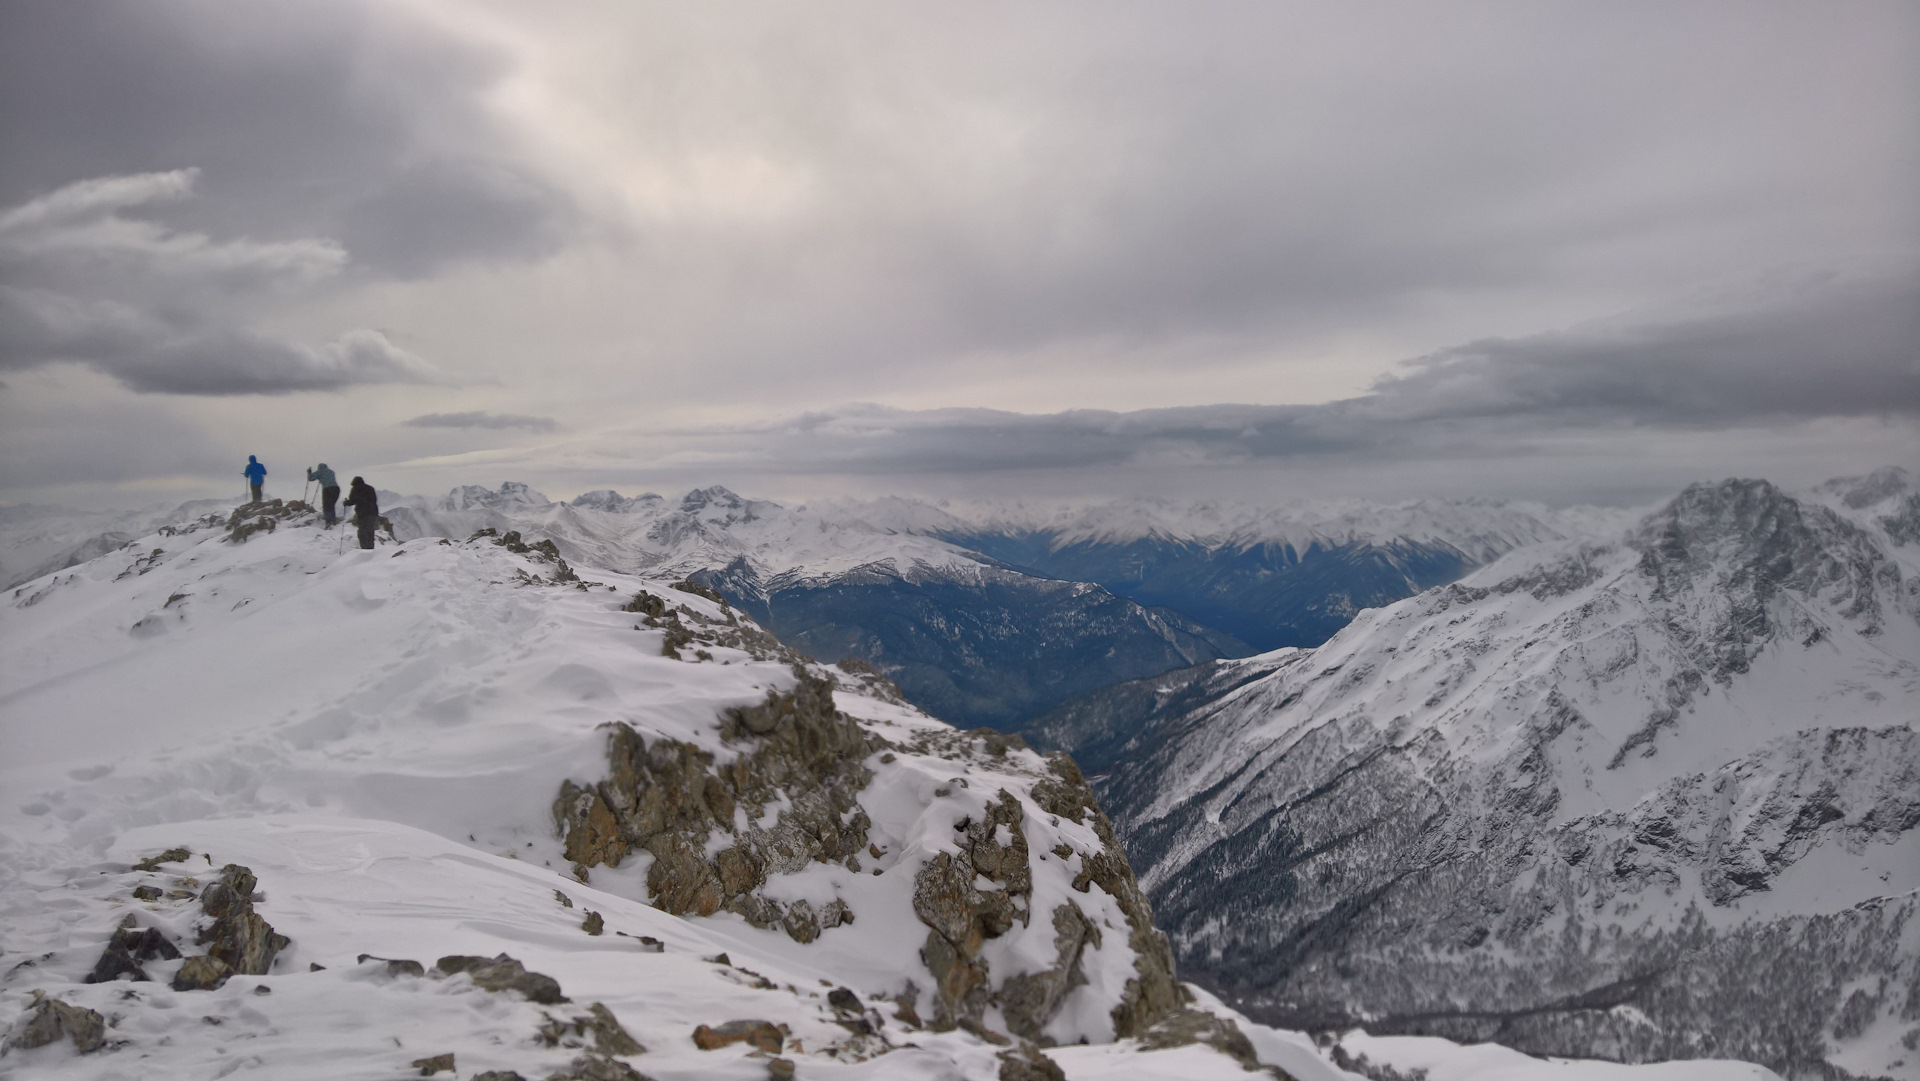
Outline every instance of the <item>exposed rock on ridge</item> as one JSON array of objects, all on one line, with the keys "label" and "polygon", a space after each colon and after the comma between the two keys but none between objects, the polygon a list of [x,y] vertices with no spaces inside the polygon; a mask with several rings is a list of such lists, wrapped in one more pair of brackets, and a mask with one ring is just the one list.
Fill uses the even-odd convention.
[{"label": "exposed rock on ridge", "polygon": [[[697,917],[727,910],[803,944],[861,915],[842,902],[776,901],[765,889],[772,878],[824,863],[864,873],[860,860],[880,856],[861,797],[874,778],[873,763],[908,754],[935,754],[963,772],[974,760],[1026,779],[1019,793],[1006,785],[953,823],[952,843],[905,867],[913,876],[910,908],[928,931],[919,957],[930,979],[932,1026],[984,1030],[992,1010],[1015,1036],[1037,1043],[1052,1042],[1047,1030],[1073,992],[1089,983],[1085,958],[1106,943],[1094,898],[1103,894],[1124,931],[1133,971],[1104,1008],[1116,1036],[1138,1035],[1185,1006],[1166,940],[1153,926],[1151,909],[1085,779],[1064,754],[1042,763],[1018,741],[987,730],[968,733],[923,732],[911,747],[894,744],[838,710],[826,675],[796,662],[794,687],[754,705],[730,709],[719,719],[718,738],[733,758],[679,739],[650,738],[626,723],[610,726],[608,778],[588,786],[567,781],[553,807],[567,857],[584,880],[598,866],[616,867],[640,850],[650,855],[647,891],[658,908]],[[995,940],[1030,933],[1050,943],[1053,962],[1036,969],[994,971]],[[1049,840],[1051,851],[1035,852],[1029,838],[1037,817],[1052,838],[1061,819],[1083,828],[1095,844]],[[1036,908],[1036,868],[1045,865],[1055,901]]]}]

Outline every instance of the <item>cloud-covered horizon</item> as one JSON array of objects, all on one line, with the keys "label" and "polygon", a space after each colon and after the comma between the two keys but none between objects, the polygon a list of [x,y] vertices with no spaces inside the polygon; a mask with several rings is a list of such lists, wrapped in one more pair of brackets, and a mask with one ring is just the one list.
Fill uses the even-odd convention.
[{"label": "cloud-covered horizon", "polygon": [[830,483],[1031,476],[1226,471],[1280,485],[1311,469],[1359,483],[1486,481],[1532,458],[1531,486],[1578,445],[1568,485],[1604,486],[1607,460],[1635,471],[1654,442],[1668,455],[1766,453],[1773,444],[1833,462],[1890,447],[1914,424],[1920,139],[1910,114],[1920,83],[1920,10],[1896,0],[1765,8],[1724,0],[1543,9],[1511,0],[1240,6],[1203,21],[1178,10],[1073,3],[879,11],[853,3],[706,6],[567,0],[541,8],[447,0],[108,0],[20,7],[0,36],[0,416],[61,415],[90,432],[86,471],[30,452],[0,500],[79,483],[141,485],[186,461],[140,440],[184,430],[220,454],[329,455],[429,472],[445,463],[511,461],[567,478],[718,467]]}]

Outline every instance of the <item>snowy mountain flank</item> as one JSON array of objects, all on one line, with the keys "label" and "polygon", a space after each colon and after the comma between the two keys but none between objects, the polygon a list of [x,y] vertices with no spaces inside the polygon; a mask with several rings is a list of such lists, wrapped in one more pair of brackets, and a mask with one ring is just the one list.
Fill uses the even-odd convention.
[{"label": "snowy mountain flank", "polygon": [[706,588],[679,578],[575,565],[553,541],[495,529],[346,549],[299,506],[273,504],[169,527],[8,592],[0,609],[0,1024],[0,1074],[26,1078],[389,1078],[405,1074],[476,1079],[1201,1079],[1255,1076],[1336,1081],[1421,1069],[1428,1077],[1610,1081],[1770,1079],[1765,1068],[1729,1061],[1638,1067],[1542,1061],[1495,1047],[1350,1032],[1331,1045],[1252,1022],[1175,977],[1166,941],[1093,792],[1065,755],[1044,756],[992,731],[959,731],[915,709],[868,667],[809,663]]},{"label": "snowy mountain flank", "polygon": [[1103,796],[1185,972],[1267,1023],[1493,1041],[1533,1053],[1644,1061],[1719,1054],[1764,1063],[1790,1077],[1920,1077],[1920,534],[1920,487],[1898,469],[1830,483],[1800,499],[1759,480],[1692,486],[1612,543],[1564,541],[1520,547],[1458,581],[1362,614],[1322,647],[1227,660],[1103,690],[1038,720],[1035,736],[1073,749]]}]

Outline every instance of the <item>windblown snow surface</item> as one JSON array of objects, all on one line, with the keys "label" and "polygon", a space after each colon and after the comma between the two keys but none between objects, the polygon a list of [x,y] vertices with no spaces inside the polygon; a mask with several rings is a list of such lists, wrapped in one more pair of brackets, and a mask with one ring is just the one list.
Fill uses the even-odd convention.
[{"label": "windblown snow surface", "polygon": [[[953,846],[953,819],[980,811],[998,787],[1029,801],[1039,757],[1015,749],[1000,764],[907,752],[866,762],[874,777],[860,797],[880,854],[859,870],[819,863],[768,884],[783,900],[844,901],[857,918],[806,943],[728,914],[683,919],[649,905],[644,860],[574,878],[550,813],[562,782],[605,777],[609,722],[730,756],[716,718],[795,684],[789,666],[716,645],[702,661],[662,656],[663,631],[639,626],[623,604],[642,588],[715,621],[719,606],[652,579],[581,567],[583,584],[557,580],[553,566],[487,542],[425,537],[358,552],[304,519],[235,544],[218,528],[158,535],[14,590],[0,602],[0,1012],[17,1044],[41,994],[106,1018],[103,1047],[83,1054],[71,1039],[7,1049],[0,1070],[8,1078],[388,1078],[419,1074],[450,1052],[457,1078],[510,1069],[529,1079],[572,1074],[565,1024],[601,1003],[645,1051],[614,1048],[609,1057],[651,1078],[769,1078],[776,1063],[746,1044],[699,1050],[695,1026],[761,1018],[785,1029],[784,1055],[800,1078],[1000,1078],[1000,1045],[964,1028],[939,1033],[900,1019],[909,981],[929,987],[911,900],[916,869]],[[290,940],[265,975],[235,975],[216,990],[170,990],[181,960],[147,960],[148,981],[84,982],[118,926],[153,928],[193,956],[201,890],[229,863],[250,867],[259,882],[252,909]],[[1124,932],[1107,934],[1049,1027],[1050,1057],[1073,1079],[1244,1077],[1241,1064],[1201,1043],[1151,1052],[1132,1039],[1114,1042],[1107,1012],[1134,961]],[[1377,1040],[1353,1046],[1374,1065],[1428,1069],[1430,1078],[1545,1078],[1572,1081],[1772,1077],[1754,1065],[1697,1062],[1640,1068],[1540,1060],[1434,1040]],[[570,1003],[545,1004],[387,962],[504,954],[556,980]],[[851,680],[837,693],[838,708],[898,744],[952,730]],[[1304,1037],[1239,1020],[1261,1061],[1301,1081],[1351,1078]],[[1027,809],[1032,851],[1088,843],[1082,827]],[[995,945],[1003,975],[1051,946],[1040,923]],[[1071,867],[1037,862],[1034,898],[1065,893]],[[1117,915],[1098,890],[1077,896],[1091,918],[1113,927]],[[851,989],[867,1009],[852,1021],[826,995]],[[178,846],[188,858],[135,871],[133,863]],[[1236,1016],[1200,993],[1199,1008]]]}]

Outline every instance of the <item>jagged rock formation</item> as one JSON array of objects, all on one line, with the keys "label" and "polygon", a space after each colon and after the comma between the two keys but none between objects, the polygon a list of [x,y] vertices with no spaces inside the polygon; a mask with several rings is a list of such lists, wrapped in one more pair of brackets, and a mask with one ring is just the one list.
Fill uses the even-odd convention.
[{"label": "jagged rock formation", "polygon": [[124,978],[140,982],[150,980],[142,963],[156,959],[171,960],[181,956],[177,947],[156,927],[137,929],[130,914],[115,931],[101,957],[84,982],[99,983]]},{"label": "jagged rock formation", "polygon": [[[946,734],[927,729],[910,746],[891,741],[837,710],[828,677],[796,661],[794,686],[753,705],[730,709],[720,718],[717,734],[731,761],[689,741],[647,737],[628,724],[612,725],[608,742],[609,776],[591,785],[566,782],[553,808],[567,855],[584,881],[595,866],[617,867],[636,851],[648,854],[647,890],[656,907],[699,917],[726,910],[805,944],[860,916],[839,899],[817,907],[805,900],[779,902],[765,893],[770,880],[822,863],[862,872],[861,859],[884,854],[870,838],[872,820],[861,802],[875,778],[874,765],[898,765],[901,755],[921,755],[962,767],[975,758],[993,764],[1005,780],[975,813],[953,821],[950,841],[914,866],[907,906],[928,931],[919,957],[929,978],[930,1024],[983,1030],[990,1009],[1015,1036],[1041,1043],[1071,993],[1089,983],[1085,958],[1105,943],[1094,890],[1124,919],[1130,972],[1107,1011],[1114,1034],[1139,1034],[1185,1006],[1165,938],[1153,927],[1151,909],[1085,779],[1064,754],[1041,763],[1019,740],[988,731]],[[1094,844],[1050,841],[1053,905],[1036,903],[1035,855],[1028,837],[1037,815],[1056,826],[1064,819],[1091,832]],[[993,942],[1032,934],[1048,941],[1053,962],[1038,969],[995,972]],[[910,990],[905,1009],[917,1018],[916,991]]]},{"label": "jagged rock formation", "polygon": [[[757,746],[717,769],[712,754],[686,741],[646,739],[628,725],[615,725],[609,739],[610,777],[586,789],[568,781],[553,808],[578,875],[597,865],[618,866],[631,850],[644,849],[654,856],[648,870],[648,889],[662,909],[678,914],[708,915],[724,909],[741,915],[757,926],[783,925],[796,941],[811,941],[824,928],[811,907],[784,906],[759,894],[769,875],[799,870],[812,861],[845,862],[867,846],[866,815],[858,809],[857,793],[872,775],[861,763],[871,749],[866,732],[833,709],[830,685],[800,668],[795,690],[770,694],[763,704],[731,710],[720,731],[728,743],[753,739]],[[791,802],[770,828],[758,826],[769,804],[783,797]],[[708,857],[705,850],[714,831],[735,834],[735,843]],[[830,916],[835,926],[845,918],[844,909]],[[749,826],[738,829],[740,810]]]},{"label": "jagged rock formation", "polygon": [[1725,1056],[1761,1062],[1790,1075],[1847,1077],[1839,1061],[1892,1061],[1901,1032],[1920,1039],[1920,956],[1909,946],[1920,920],[1914,848],[1920,826],[1920,745],[1912,729],[1920,694],[1920,623],[1909,578],[1872,531],[1830,508],[1793,498],[1761,480],[1691,487],[1613,546],[1564,545],[1509,557],[1481,573],[1362,617],[1323,648],[1222,664],[1181,683],[1115,689],[1106,699],[1132,727],[1103,733],[1084,714],[1059,718],[1108,763],[1128,763],[1103,789],[1184,968],[1257,1017],[1294,1026],[1434,1034],[1552,1054],[1633,1060]]},{"label": "jagged rock formation", "polygon": [[205,955],[188,958],[176,975],[172,985],[175,990],[210,990],[221,986],[231,975],[266,975],[276,956],[289,945],[290,939],[275,932],[271,925],[253,910],[253,896],[258,882],[249,868],[233,864],[224,866],[217,881],[209,885],[201,895],[202,912],[213,920],[199,932],[198,941],[209,946]]}]

